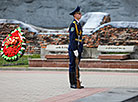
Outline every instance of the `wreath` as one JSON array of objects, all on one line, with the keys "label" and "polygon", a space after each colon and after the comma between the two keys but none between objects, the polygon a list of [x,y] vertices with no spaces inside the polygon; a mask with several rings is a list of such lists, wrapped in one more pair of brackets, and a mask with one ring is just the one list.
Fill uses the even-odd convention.
[{"label": "wreath", "polygon": [[22,57],[25,51],[26,47],[26,42],[25,35],[24,35],[22,31],[21,33],[21,29],[19,26],[18,28],[11,32],[12,33],[8,35],[3,41],[1,47],[1,55],[6,61],[11,62],[16,61],[21,57]]}]

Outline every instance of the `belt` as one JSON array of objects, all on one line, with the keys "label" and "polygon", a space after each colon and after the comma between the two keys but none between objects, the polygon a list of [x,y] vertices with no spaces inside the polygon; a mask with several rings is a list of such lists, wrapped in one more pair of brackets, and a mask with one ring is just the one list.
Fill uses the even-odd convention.
[{"label": "belt", "polygon": [[75,41],[82,42],[82,40],[76,39],[75,40]]}]

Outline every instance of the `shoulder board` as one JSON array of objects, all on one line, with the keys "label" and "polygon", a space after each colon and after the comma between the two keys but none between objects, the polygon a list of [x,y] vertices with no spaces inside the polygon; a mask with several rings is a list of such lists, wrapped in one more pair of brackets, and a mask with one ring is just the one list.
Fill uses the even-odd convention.
[{"label": "shoulder board", "polygon": [[76,21],[73,21],[74,24],[76,24]]}]

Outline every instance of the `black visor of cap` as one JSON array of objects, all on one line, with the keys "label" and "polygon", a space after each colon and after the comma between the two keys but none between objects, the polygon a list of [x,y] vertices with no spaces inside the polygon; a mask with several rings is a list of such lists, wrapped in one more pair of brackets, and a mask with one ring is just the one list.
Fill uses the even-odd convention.
[{"label": "black visor of cap", "polygon": [[76,12],[80,12],[80,7],[78,5],[77,8],[74,9],[70,14],[70,15],[74,15]]}]

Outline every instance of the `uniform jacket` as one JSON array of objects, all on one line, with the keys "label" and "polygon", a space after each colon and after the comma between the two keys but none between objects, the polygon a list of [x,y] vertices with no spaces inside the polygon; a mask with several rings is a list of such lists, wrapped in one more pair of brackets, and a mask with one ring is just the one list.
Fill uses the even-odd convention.
[{"label": "uniform jacket", "polygon": [[78,31],[80,32],[81,31],[82,33],[82,28],[80,24],[81,23],[79,23],[74,19],[71,24],[69,28],[69,37],[70,43],[69,41],[69,46],[68,50],[71,51],[79,50],[78,51],[80,54],[83,50],[83,42],[78,41],[74,40],[77,39],[82,40],[82,34],[81,34],[78,36],[76,32],[76,28],[74,22],[74,20],[77,25]]}]

